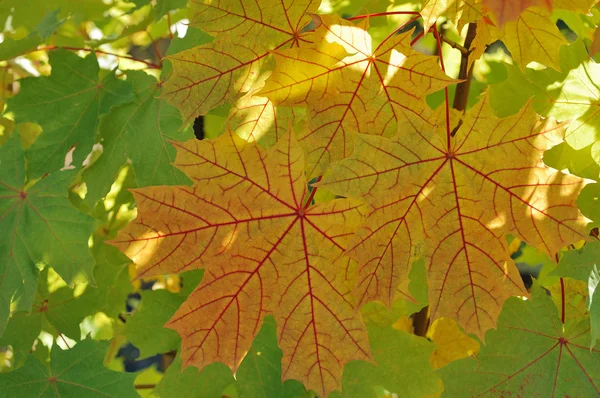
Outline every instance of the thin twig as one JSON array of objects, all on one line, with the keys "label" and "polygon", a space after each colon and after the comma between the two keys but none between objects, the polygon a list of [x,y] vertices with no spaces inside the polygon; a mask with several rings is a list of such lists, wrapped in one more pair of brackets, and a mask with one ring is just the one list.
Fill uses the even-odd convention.
[{"label": "thin twig", "polygon": [[390,12],[384,12],[368,14],[361,15],[348,18],[348,20],[355,20],[373,17],[375,17],[393,15],[417,15],[421,16],[419,12],[411,11],[394,11]]},{"label": "thin twig", "polygon": [[[318,188],[319,187],[312,187],[312,189],[308,198],[304,205],[304,209],[306,209],[311,205],[315,195]],[[322,177],[323,176],[319,176],[315,182],[316,183],[320,181]]]},{"label": "thin twig", "polygon": [[446,36],[442,35],[440,37],[442,41],[449,45],[453,48],[459,50],[462,54],[464,56],[468,56],[472,50],[465,47],[449,39]]},{"label": "thin twig", "polygon": [[59,336],[62,340],[65,345],[68,349],[71,349],[70,345],[69,345],[64,336],[62,333],[59,333]]},{"label": "thin twig", "polygon": [[562,278],[560,278],[561,292],[561,320],[564,325],[565,322],[565,292],[564,279]]},{"label": "thin twig", "polygon": [[156,384],[136,384],[134,385],[135,389],[152,389],[156,388]]},{"label": "thin twig", "polygon": [[156,56],[159,61],[163,60],[162,59],[162,58],[155,41],[154,41],[153,37],[149,31],[147,29],[146,32],[151,41],[151,44],[154,50]]},{"label": "thin twig", "polygon": [[169,12],[167,12],[167,21],[168,25],[169,35],[170,40],[173,40],[174,36],[172,31],[171,28],[172,27],[171,20],[171,16]]},{"label": "thin twig", "polygon": [[102,50],[89,48],[84,48],[64,46],[44,46],[46,47],[41,47],[29,52],[42,51],[51,51],[59,49],[64,49],[72,51],[83,51],[100,53],[100,54],[113,56],[124,59],[129,59],[129,60],[146,64],[149,68],[154,69],[161,69],[161,66],[145,60],[140,59],[127,55],[122,55],[114,53],[108,52]]}]

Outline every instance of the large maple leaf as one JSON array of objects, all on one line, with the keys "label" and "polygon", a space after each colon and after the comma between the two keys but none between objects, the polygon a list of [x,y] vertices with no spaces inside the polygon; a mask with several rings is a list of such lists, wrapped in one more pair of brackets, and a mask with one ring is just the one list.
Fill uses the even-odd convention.
[{"label": "large maple leaf", "polygon": [[347,252],[359,262],[357,295],[360,302],[377,299],[390,303],[394,299],[399,282],[406,278],[412,261],[423,255],[427,260],[430,304],[433,318],[445,316],[455,319],[466,331],[481,336],[494,325],[503,303],[510,295],[525,294],[521,280],[507,249],[505,234],[509,233],[519,237],[548,254],[553,254],[566,244],[585,238],[586,219],[580,214],[575,202],[584,182],[581,178],[556,171],[545,166],[541,160],[543,152],[562,140],[563,128],[551,119],[539,123],[535,112],[526,106],[519,114],[505,119],[495,118],[486,96],[467,114],[463,124],[453,138],[447,129],[446,135],[419,129],[409,134],[401,134],[393,140],[375,136],[359,136],[354,155],[333,166],[321,183],[341,196],[363,196],[375,207],[349,247]]},{"label": "large maple leaf", "polygon": [[372,40],[368,32],[368,20],[357,25],[336,16],[314,16],[316,30],[302,37],[306,40],[297,48],[275,51],[276,68],[260,93],[276,104],[291,105],[307,103],[308,112],[307,123],[298,133],[299,142],[307,153],[308,176],[312,177],[321,174],[331,162],[345,158],[353,152],[353,133],[361,133],[392,136],[397,132],[397,124],[405,122],[404,112],[412,113],[423,122],[428,123],[430,116],[423,99],[426,95],[439,90],[455,82],[440,69],[437,57],[423,55],[411,49],[411,32],[398,35],[392,34],[373,50]]},{"label": "large maple leaf", "polygon": [[172,103],[182,110],[184,121],[188,122],[198,115],[207,113],[211,109],[250,90],[260,74],[261,67],[269,55],[270,50],[295,46],[299,43],[301,30],[309,23],[310,19],[305,13],[317,11],[319,2],[315,0],[270,0],[258,2],[245,0],[201,1],[194,0],[189,3],[190,15],[190,26],[197,27],[208,33],[215,35],[215,41],[168,57],[173,65],[173,74],[166,83],[164,96]]},{"label": "large maple leaf", "polygon": [[192,187],[167,187],[138,189],[134,191],[139,211],[138,217],[113,242],[137,263],[140,276],[178,272],[188,269],[206,268],[203,281],[171,319],[168,326],[177,330],[182,337],[181,355],[186,365],[204,366],[215,361],[224,362],[235,370],[249,348],[266,314],[273,314],[278,324],[279,344],[283,351],[283,379],[296,378],[323,394],[340,387],[343,365],[352,359],[369,359],[367,335],[350,296],[350,282],[345,273],[349,261],[343,254],[348,240],[362,216],[360,201],[344,199],[305,207],[304,199],[308,191],[304,171],[303,153],[291,134],[286,134],[268,152],[256,144],[246,142],[231,132],[211,141],[191,141],[184,144],[174,143],[178,150],[176,163],[196,184]]}]

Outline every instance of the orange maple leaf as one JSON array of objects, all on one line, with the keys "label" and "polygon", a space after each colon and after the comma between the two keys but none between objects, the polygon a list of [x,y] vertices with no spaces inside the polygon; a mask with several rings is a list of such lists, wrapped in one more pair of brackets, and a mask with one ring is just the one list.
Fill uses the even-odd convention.
[{"label": "orange maple leaf", "polygon": [[408,134],[400,134],[393,140],[376,136],[359,136],[353,156],[332,166],[321,183],[337,194],[349,197],[362,196],[373,205],[374,209],[349,245],[348,254],[359,262],[358,280],[355,293],[360,303],[372,300],[383,300],[389,304],[396,296],[398,283],[406,278],[412,261],[421,256],[425,257],[428,270],[429,295],[432,318],[445,317],[453,318],[468,332],[482,337],[486,330],[493,327],[504,302],[510,295],[526,295],[520,276],[510,257],[505,238],[506,233],[516,235],[551,256],[563,246],[585,238],[586,218],[581,215],[576,205],[577,196],[585,184],[583,179],[548,168],[542,163],[542,153],[563,140],[563,128],[551,119],[539,121],[534,111],[527,107],[517,115],[504,119],[495,118],[486,96],[467,114],[462,126],[452,138],[448,128],[446,135],[423,128]]},{"label": "orange maple leaf", "polygon": [[283,379],[298,378],[307,386],[325,395],[340,387],[343,367],[349,360],[370,359],[367,334],[350,294],[353,282],[346,272],[349,260],[344,254],[346,244],[362,217],[362,201],[343,199],[315,205],[305,205],[304,198],[308,195],[303,152],[291,134],[285,134],[269,152],[254,143],[247,143],[232,132],[211,141],[190,141],[184,144],[174,143],[178,150],[176,163],[196,184],[192,187],[152,187],[133,190],[138,206],[138,217],[112,242],[136,262],[140,276],[180,272],[189,269],[206,268],[203,281],[166,325],[178,331],[182,338],[181,355],[185,364],[201,367],[219,360],[236,370],[260,328],[264,315],[273,314],[278,324],[279,345],[283,351]]}]

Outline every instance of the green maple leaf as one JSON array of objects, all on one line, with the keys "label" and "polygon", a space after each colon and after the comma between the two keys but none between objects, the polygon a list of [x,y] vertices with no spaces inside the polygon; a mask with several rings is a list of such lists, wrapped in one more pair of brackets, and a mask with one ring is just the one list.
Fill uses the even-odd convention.
[{"label": "green maple leaf", "polygon": [[26,152],[28,163],[28,175],[34,179],[47,173],[61,169],[65,163],[65,156],[74,146],[73,164],[79,167],[91,150],[94,142],[94,136],[100,115],[107,113],[111,106],[129,102],[132,98],[130,84],[116,79],[113,71],[103,78],[99,77],[99,65],[93,53],[84,58],[65,50],[58,50],[50,53],[51,75],[47,77],[26,78],[21,80],[21,93],[8,100],[8,110],[15,112],[15,123],[34,122],[42,126],[43,132]]},{"label": "green maple leaf", "polygon": [[110,5],[102,1],[94,0],[80,0],[76,1],[68,0],[3,0],[0,4],[0,20],[4,21],[11,15],[11,24],[14,28],[22,26],[28,29],[34,28],[44,17],[49,12],[55,10],[60,9],[60,16],[65,17],[70,16],[77,21],[95,20],[99,20],[103,18]]},{"label": "green maple leaf", "polygon": [[12,346],[15,364],[19,365],[26,355],[32,348],[33,343],[40,333],[41,327],[41,313],[33,312],[28,315],[25,312],[13,314],[10,318],[0,339],[0,346]]},{"label": "green maple leaf", "polygon": [[559,170],[568,169],[572,173],[585,178],[597,180],[600,176],[600,156],[597,160],[592,157],[592,145],[579,150],[575,150],[568,144],[563,142],[544,153],[544,163],[551,167]]},{"label": "green maple leaf", "polygon": [[560,260],[558,266],[550,275],[552,276],[567,277],[583,281],[587,281],[593,266],[600,263],[600,242],[596,241],[592,241],[587,243],[581,250],[571,250],[565,253],[563,257]]},{"label": "green maple leaf", "polygon": [[98,312],[102,312],[110,317],[115,318],[123,311],[125,301],[129,293],[132,289],[128,272],[128,267],[131,262],[127,257],[113,247],[103,243],[96,243],[92,249],[96,263],[94,270],[94,278],[96,282],[96,286],[87,286],[85,291],[77,298],[87,309],[88,314],[92,314]]},{"label": "green maple leaf", "polygon": [[195,270],[180,274],[183,285],[181,292],[175,293],[165,290],[145,291],[141,293],[141,301],[135,312],[127,321],[124,332],[130,342],[140,350],[140,357],[144,358],[159,353],[163,353],[178,349],[181,340],[176,331],[163,327],[202,279],[204,270]]},{"label": "green maple leaf", "polygon": [[275,320],[270,316],[265,318],[262,326],[246,356],[237,371],[235,380],[229,368],[220,363],[214,363],[205,367],[200,371],[192,367],[188,367],[181,372],[182,359],[178,357],[170,367],[157,387],[156,391],[161,398],[177,398],[183,395],[192,398],[221,398],[227,386],[234,385],[239,397],[266,398],[289,398],[314,397],[314,394],[307,392],[297,380],[287,380],[282,382],[281,378],[282,370],[281,366],[282,352],[277,343]]},{"label": "green maple leaf", "polygon": [[130,342],[140,350],[140,357],[145,358],[159,353],[163,353],[175,350],[179,347],[180,342],[180,338],[175,330],[164,328],[164,325],[186,299],[187,295],[174,294],[166,290],[157,290],[153,291],[142,292],[141,297],[141,301],[133,316],[127,320],[125,327],[125,334]]},{"label": "green maple leaf", "polygon": [[193,137],[189,130],[180,130],[181,118],[178,110],[159,98],[161,85],[157,80],[143,72],[129,71],[127,80],[133,85],[135,98],[132,102],[113,108],[111,112],[102,119],[99,128],[103,146],[103,153],[84,173],[84,179],[87,183],[88,191],[85,200],[89,204],[93,204],[108,192],[120,168],[130,159],[134,168],[137,187],[156,185],[189,185],[189,179],[179,170],[171,164],[174,160],[176,151],[167,140],[183,141]]},{"label": "green maple leaf", "polygon": [[179,398],[183,397],[190,398],[221,398],[226,387],[235,382],[230,369],[222,363],[214,363],[206,367],[200,372],[197,368],[189,367],[181,371],[182,362],[181,358],[177,357],[174,362],[170,365],[157,387],[155,391],[161,398]]},{"label": "green maple leaf", "polygon": [[441,386],[439,378],[433,371],[429,358],[435,349],[435,345],[427,340],[392,328],[369,325],[368,329],[371,346],[376,365],[365,361],[354,361],[345,366],[341,394],[335,393],[334,397],[362,398],[377,397],[382,396],[378,393],[383,390],[396,394],[401,397],[420,397],[432,395],[440,392]]},{"label": "green maple leaf", "polygon": [[169,11],[177,9],[181,9],[186,8],[187,0],[158,0],[155,8],[156,16],[156,20],[158,20],[169,13]]},{"label": "green maple leaf", "polygon": [[265,318],[264,322],[251,347],[236,373],[236,388],[240,397],[267,398],[273,397],[288,398],[313,397],[314,395],[307,392],[300,382],[296,380],[287,380],[282,382],[282,376],[281,362],[283,354],[277,343],[275,320],[270,316]]},{"label": "green maple leaf", "polygon": [[0,230],[9,232],[0,235],[0,317],[0,333],[4,330],[11,306],[13,311],[29,311],[33,303],[38,277],[37,264],[44,264],[53,267],[65,281],[69,285],[87,280],[93,282],[92,271],[94,260],[88,247],[88,240],[94,227],[92,218],[81,213],[70,204],[68,197],[68,190],[75,173],[71,170],[53,173],[39,180],[26,183],[25,172],[25,161],[18,134],[14,132],[0,153]]},{"label": "green maple leaf", "polygon": [[5,37],[4,41],[0,44],[0,60],[8,60],[35,50],[37,46],[42,44],[61,26],[64,20],[58,20],[59,9],[46,14],[44,18],[40,22],[26,37],[16,40],[10,37]]},{"label": "green maple leaf", "polygon": [[597,396],[600,392],[600,350],[590,349],[590,327],[589,320],[563,325],[560,320],[556,307],[547,292],[535,285],[531,300],[524,300],[515,297],[508,299],[498,321],[498,329],[488,332],[485,339],[486,343],[477,356],[456,361],[441,369],[439,373],[444,383],[444,390],[447,397],[475,396],[480,397],[495,397],[518,393],[520,396],[565,397],[588,397]]},{"label": "green maple leaf", "polygon": [[594,223],[597,227],[600,222],[600,206],[597,204],[600,204],[600,184],[590,184],[583,189],[580,194],[578,198],[578,205],[581,211],[585,216],[594,221]]},{"label": "green maple leaf", "polygon": [[74,290],[68,287],[60,287],[53,291],[49,291],[48,268],[43,269],[37,291],[32,313],[20,312],[12,314],[5,331],[0,340],[0,345],[11,345],[16,356],[29,351],[42,329],[55,335],[63,334],[72,339],[79,340],[81,336],[80,324],[86,316],[101,311],[110,316],[115,317],[123,309],[126,297],[131,288],[127,268],[130,261],[114,247],[103,244],[94,245],[94,256],[97,262],[93,272],[98,287],[88,286],[82,294],[76,294]]},{"label": "green maple leaf", "polygon": [[499,83],[490,85],[490,102],[497,116],[505,117],[516,113],[523,108],[528,100],[533,97],[532,104],[535,110],[542,115],[547,115],[560,93],[561,87],[568,75],[569,71],[576,68],[589,58],[586,48],[582,41],[579,40],[569,45],[560,47],[560,67],[564,72],[559,72],[551,68],[541,69],[526,68],[522,71],[520,66],[503,63],[506,70],[506,79]]},{"label": "green maple leaf", "polygon": [[52,350],[50,364],[47,368],[43,363],[32,355],[28,355],[27,360],[24,366],[11,372],[0,375],[0,398],[27,397],[34,397],[45,398],[50,397],[71,398],[80,397],[93,398],[97,397],[132,398],[139,398],[133,384],[136,375],[111,371],[102,365],[104,354],[110,343],[88,340],[84,340],[69,350],[63,351],[56,347]]}]

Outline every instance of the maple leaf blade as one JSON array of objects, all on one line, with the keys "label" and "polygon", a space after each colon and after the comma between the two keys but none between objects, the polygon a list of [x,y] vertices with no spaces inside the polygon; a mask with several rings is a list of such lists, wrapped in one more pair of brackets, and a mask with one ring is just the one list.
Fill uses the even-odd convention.
[{"label": "maple leaf blade", "polygon": [[206,267],[204,280],[177,311],[167,325],[181,335],[184,366],[192,365],[201,368],[215,361],[223,362],[235,370],[248,350],[266,315],[271,313],[278,320],[280,345],[284,352],[284,378],[298,378],[312,388],[325,394],[339,387],[344,363],[354,359],[365,359],[369,357],[366,333],[349,294],[351,284],[345,277],[344,249],[348,240],[364,213],[362,201],[338,200],[305,209],[304,199],[307,193],[303,151],[289,131],[268,151],[229,132],[215,139],[175,144],[178,150],[176,163],[195,183],[193,187],[145,188],[134,191],[139,208],[138,216],[113,243],[123,248],[134,259],[144,275],[181,271],[188,268]]},{"label": "maple leaf blade", "polygon": [[506,45],[516,63],[523,69],[532,61],[538,62],[560,71],[559,57],[560,53],[560,47],[568,43],[556,26],[549,18],[549,13],[546,9],[539,8],[530,8],[521,13],[516,21],[510,21],[505,24],[501,32],[497,33],[497,38],[501,39]]},{"label": "maple leaf blade", "polygon": [[250,142],[257,142],[266,148],[272,147],[285,133],[289,127],[297,124],[305,114],[305,109],[301,107],[278,107],[268,98],[259,96],[259,92],[263,88],[264,84],[257,82],[256,87],[238,100],[231,109],[229,113],[227,122],[232,130],[243,139]]},{"label": "maple leaf blade", "polygon": [[350,157],[334,165],[320,183],[340,196],[363,196],[375,209],[358,233],[356,241],[351,243],[349,254],[359,261],[358,293],[360,300],[380,299],[389,302],[395,295],[399,280],[405,277],[413,255],[423,255],[427,262],[430,304],[433,318],[444,316],[454,318],[466,331],[483,336],[486,330],[493,327],[504,302],[510,295],[526,295],[521,279],[509,255],[504,236],[511,232],[552,255],[561,247],[585,237],[586,219],[580,214],[575,202],[578,194],[585,184],[581,178],[560,173],[544,166],[541,160],[544,151],[562,140],[562,126],[551,120],[539,123],[535,112],[528,107],[518,114],[504,119],[494,117],[487,95],[470,110],[448,149],[444,149],[445,131],[431,131],[431,124],[421,123],[415,115],[407,114],[409,124],[413,129],[412,133],[400,135],[393,140],[381,137],[360,136],[355,153]]},{"label": "maple leaf blade", "polygon": [[[586,238],[585,229],[588,221],[578,210],[576,202],[579,193],[586,183],[582,178],[551,169],[544,165],[542,159],[544,152],[561,142],[564,136],[564,124],[560,124],[550,117],[541,122],[529,104],[517,114],[503,119],[490,120],[483,116],[492,113],[488,95],[482,101],[475,106],[456,135],[456,155],[461,167],[468,173],[476,173],[482,184],[490,184],[497,193],[493,203],[496,208],[511,209],[505,213],[495,209],[493,215],[489,214],[489,223],[502,224],[504,228],[547,254],[551,259],[563,246]],[[517,151],[521,156],[518,164],[505,165],[503,157],[508,151]],[[489,132],[484,141],[470,139],[469,136],[485,130]],[[494,161],[487,161],[481,157],[483,153],[489,154]],[[554,231],[558,232],[551,234],[542,231]]]}]

